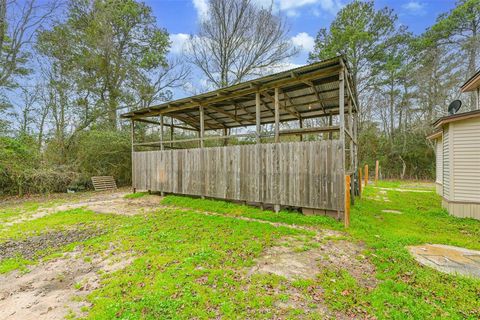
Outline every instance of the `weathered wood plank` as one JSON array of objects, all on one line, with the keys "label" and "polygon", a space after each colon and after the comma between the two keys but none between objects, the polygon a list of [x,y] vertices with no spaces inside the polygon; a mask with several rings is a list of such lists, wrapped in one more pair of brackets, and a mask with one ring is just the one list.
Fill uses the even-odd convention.
[{"label": "weathered wood plank", "polygon": [[139,190],[148,190],[190,195],[194,195],[225,199],[298,207],[322,209],[336,211],[343,211],[344,180],[341,162],[342,151],[338,140],[278,143],[190,149],[134,152],[134,187]]}]

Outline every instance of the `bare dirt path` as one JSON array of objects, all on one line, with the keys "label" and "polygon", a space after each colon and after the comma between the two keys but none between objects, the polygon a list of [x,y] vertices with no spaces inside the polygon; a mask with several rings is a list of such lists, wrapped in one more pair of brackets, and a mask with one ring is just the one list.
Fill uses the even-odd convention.
[{"label": "bare dirt path", "polygon": [[130,192],[128,192],[122,190],[113,192],[91,193],[87,195],[62,204],[54,205],[50,207],[41,207],[32,214],[21,214],[16,218],[6,222],[2,226],[7,227],[20,223],[37,219],[56,212],[69,210],[79,208],[85,208],[98,213],[109,213],[127,215],[133,215],[157,209],[160,204],[161,197],[153,195],[147,195],[139,198],[129,199],[124,197]]},{"label": "bare dirt path", "polygon": [[41,264],[35,267],[27,274],[21,274],[17,272],[12,272],[6,275],[0,276],[0,319],[38,320],[43,319],[62,319],[71,313],[80,316],[88,309],[89,305],[85,300],[86,296],[100,285],[100,273],[109,273],[123,268],[132,262],[132,258],[122,257],[104,259],[100,256],[96,256],[88,262],[81,256],[81,250],[65,254],[64,257]]}]

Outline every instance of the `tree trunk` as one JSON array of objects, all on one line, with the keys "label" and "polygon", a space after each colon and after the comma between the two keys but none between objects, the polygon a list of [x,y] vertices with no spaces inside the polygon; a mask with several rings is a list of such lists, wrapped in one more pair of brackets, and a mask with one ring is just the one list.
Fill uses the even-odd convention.
[{"label": "tree trunk", "polygon": [[3,52],[3,46],[6,33],[7,29],[6,15],[6,0],[0,0],[0,56],[2,56]]}]

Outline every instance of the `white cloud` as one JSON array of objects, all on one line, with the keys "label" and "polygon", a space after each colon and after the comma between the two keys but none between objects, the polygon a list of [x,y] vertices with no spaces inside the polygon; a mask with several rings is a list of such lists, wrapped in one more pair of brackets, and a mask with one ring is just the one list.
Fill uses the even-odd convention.
[{"label": "white cloud", "polygon": [[290,12],[295,11],[300,8],[306,6],[310,6],[314,5],[325,11],[326,11],[332,14],[336,14],[336,13],[342,6],[339,0],[279,0],[279,4],[280,10]]},{"label": "white cloud", "polygon": [[425,4],[417,1],[410,1],[402,6],[402,8],[411,12],[411,13],[418,14],[423,14],[425,11]]},{"label": "white cloud", "polygon": [[197,17],[198,15],[199,19],[203,19],[207,17],[208,13],[208,0],[192,0],[194,6],[197,12]]},{"label": "white cloud", "polygon": [[[252,3],[260,7],[267,8],[272,6],[274,12],[283,11],[290,17],[296,17],[301,15],[300,9],[307,6],[313,7],[314,15],[319,16],[321,11],[335,15],[342,6],[341,0],[252,0]],[[198,17],[200,20],[205,19],[208,15],[208,0],[191,0],[194,6]]]},{"label": "white cloud", "polygon": [[300,33],[299,33],[295,36],[291,38],[291,40],[294,45],[295,46],[300,47],[303,51],[310,52],[314,49],[315,41],[315,39],[307,33],[306,32],[302,32]]},{"label": "white cloud", "polygon": [[177,33],[179,34],[170,34],[170,40],[172,44],[171,45],[170,52],[174,54],[179,54],[184,53],[187,49],[187,44],[189,40],[190,36],[187,34],[181,33]]}]

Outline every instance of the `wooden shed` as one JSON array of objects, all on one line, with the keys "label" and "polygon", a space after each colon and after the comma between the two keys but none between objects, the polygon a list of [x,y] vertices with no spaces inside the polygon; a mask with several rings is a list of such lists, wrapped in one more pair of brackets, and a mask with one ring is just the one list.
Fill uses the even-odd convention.
[{"label": "wooden shed", "polygon": [[480,219],[480,104],[479,100],[480,78],[480,71],[462,86],[462,92],[476,91],[477,110],[450,115],[440,118],[433,125],[436,131],[427,138],[435,142],[436,162],[436,190],[442,197],[442,205],[451,214],[460,217],[468,217]]},{"label": "wooden shed", "polygon": [[[157,105],[123,114],[123,118],[130,119],[132,124],[132,180],[134,189],[225,199],[272,206],[278,211],[281,206],[300,208],[306,213],[329,214],[343,219],[346,200],[355,187],[346,191],[346,174],[354,181],[357,164],[357,106],[356,89],[345,60],[341,57],[331,59],[241,83],[214,91]],[[152,128],[145,131],[145,125],[156,126],[156,130]],[[144,133],[141,138],[138,132],[140,126]]]}]

